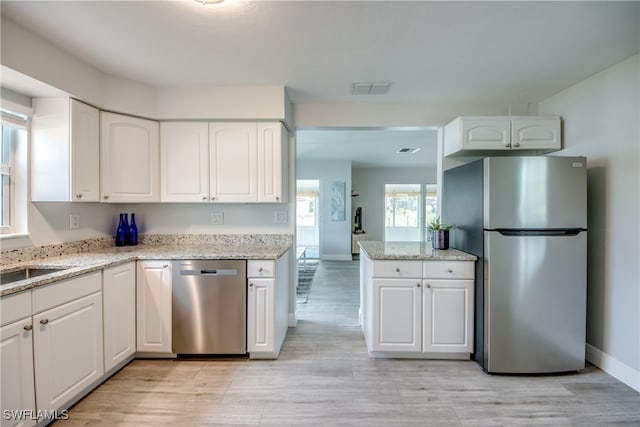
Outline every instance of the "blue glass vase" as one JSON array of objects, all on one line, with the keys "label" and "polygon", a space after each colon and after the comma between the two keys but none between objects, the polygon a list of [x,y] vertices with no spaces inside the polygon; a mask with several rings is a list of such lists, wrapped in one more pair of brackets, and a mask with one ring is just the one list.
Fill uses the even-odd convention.
[{"label": "blue glass vase", "polygon": [[135,214],[131,212],[131,221],[129,225],[129,245],[130,245],[134,246],[138,244],[138,231],[137,226],[135,220]]},{"label": "blue glass vase", "polygon": [[118,246],[125,246],[127,242],[126,239],[126,234],[127,236],[125,225],[125,221],[124,214],[121,213],[119,219],[118,228],[117,226],[115,241],[115,245]]}]

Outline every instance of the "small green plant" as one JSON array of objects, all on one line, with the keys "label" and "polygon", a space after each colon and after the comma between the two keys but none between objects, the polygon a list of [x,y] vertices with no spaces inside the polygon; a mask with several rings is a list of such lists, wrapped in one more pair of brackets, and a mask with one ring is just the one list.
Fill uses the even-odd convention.
[{"label": "small green plant", "polygon": [[440,217],[437,217],[433,219],[428,223],[428,229],[431,230],[435,231],[442,230],[450,230],[454,228],[456,226],[452,225],[442,224],[440,222]]}]

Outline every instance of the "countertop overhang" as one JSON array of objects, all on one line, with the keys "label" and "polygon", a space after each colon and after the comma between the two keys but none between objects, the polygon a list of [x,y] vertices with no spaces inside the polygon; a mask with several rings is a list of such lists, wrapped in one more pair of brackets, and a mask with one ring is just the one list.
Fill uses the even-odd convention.
[{"label": "countertop overhang", "polygon": [[476,256],[456,249],[438,250],[432,248],[431,243],[419,242],[394,242],[372,241],[359,241],[360,247],[371,260],[417,260],[450,261],[473,261],[478,260]]},{"label": "countertop overhang", "polygon": [[268,244],[248,243],[246,244],[191,244],[169,245],[143,245],[128,247],[115,247],[93,251],[47,258],[11,264],[1,268],[0,272],[9,272],[25,267],[51,267],[64,268],[64,270],[32,278],[6,284],[0,286],[0,298],[5,296],[39,287],[83,274],[132,261],[143,260],[217,259],[275,260],[281,257],[291,246],[287,244]]}]

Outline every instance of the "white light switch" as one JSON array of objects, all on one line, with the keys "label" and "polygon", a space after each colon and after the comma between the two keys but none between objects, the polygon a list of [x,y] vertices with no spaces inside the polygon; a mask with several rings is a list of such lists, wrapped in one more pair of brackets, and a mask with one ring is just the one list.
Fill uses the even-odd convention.
[{"label": "white light switch", "polygon": [[276,211],[274,214],[274,222],[277,224],[287,224],[288,220],[286,211]]},{"label": "white light switch", "polygon": [[80,215],[78,214],[70,214],[69,217],[69,228],[72,229],[79,229],[80,227]]}]

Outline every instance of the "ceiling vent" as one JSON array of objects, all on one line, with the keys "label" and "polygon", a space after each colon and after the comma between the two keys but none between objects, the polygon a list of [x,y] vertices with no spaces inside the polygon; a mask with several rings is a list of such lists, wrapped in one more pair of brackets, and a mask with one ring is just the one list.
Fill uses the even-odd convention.
[{"label": "ceiling vent", "polygon": [[357,81],[352,83],[352,87],[351,92],[354,95],[379,95],[386,94],[390,88],[391,82],[389,81],[379,81],[373,82],[361,81]]},{"label": "ceiling vent", "polygon": [[419,148],[399,148],[396,153],[397,153],[404,154],[402,153],[412,154],[417,152],[421,149]]}]

